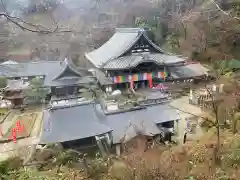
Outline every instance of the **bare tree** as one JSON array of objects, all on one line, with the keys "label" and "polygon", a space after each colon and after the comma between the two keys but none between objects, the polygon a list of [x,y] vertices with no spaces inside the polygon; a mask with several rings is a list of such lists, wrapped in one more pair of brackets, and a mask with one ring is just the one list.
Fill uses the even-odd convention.
[{"label": "bare tree", "polygon": [[[23,16],[17,16],[8,8],[6,8],[6,1],[0,0],[0,7],[2,7],[0,10],[0,23],[4,23],[7,27],[5,28],[10,34],[4,39],[2,35],[0,41],[0,47],[5,48],[4,52],[7,53],[9,48],[10,49],[17,47],[18,48],[23,46],[27,46],[30,51],[31,59],[43,59],[47,60],[49,59],[53,60],[55,59],[59,59],[61,56],[60,52],[66,52],[69,47],[68,43],[73,35],[79,34],[79,32],[75,30],[68,24],[62,24],[55,19],[54,12],[52,9],[45,9],[49,12],[44,13],[49,17],[45,17],[44,22],[39,21],[37,22],[31,22],[31,20],[24,20],[25,15],[27,19],[31,19],[32,15],[21,14]],[[43,7],[48,6],[49,3],[44,3],[46,1],[51,3],[52,0],[45,0],[45,1],[40,1],[40,5],[43,2]],[[23,37],[30,37],[27,42],[25,38],[23,42]],[[36,0],[32,2],[37,3]],[[1,30],[3,27],[1,25]],[[19,29],[23,31],[18,31]],[[21,34],[22,36],[18,35]],[[18,9],[21,10],[21,8]]]},{"label": "bare tree", "polygon": [[[57,33],[74,32],[70,29],[64,29],[59,27],[57,23],[53,18],[53,21],[54,27],[48,28],[50,27],[44,27],[44,26],[32,23],[26,21],[21,18],[15,16],[11,16],[8,12],[4,11],[2,12],[0,12],[0,17],[5,18],[7,21],[12,23],[23,30],[24,30],[36,33],[43,34]],[[5,7],[3,0],[1,0],[1,6]],[[7,8],[2,8],[5,9]]]}]

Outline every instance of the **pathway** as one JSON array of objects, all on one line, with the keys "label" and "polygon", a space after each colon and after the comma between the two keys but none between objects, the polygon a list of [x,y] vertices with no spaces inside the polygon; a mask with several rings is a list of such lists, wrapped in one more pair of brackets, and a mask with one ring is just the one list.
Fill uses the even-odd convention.
[{"label": "pathway", "polygon": [[[188,96],[184,96],[180,98],[173,100],[170,104],[170,106],[175,108],[178,110],[179,110],[181,120],[179,122],[178,133],[179,131],[179,137],[177,137],[177,139],[180,143],[183,142],[183,138],[187,125],[187,121],[184,119],[188,118],[192,118],[197,116],[200,117],[203,113],[199,107],[189,104]],[[196,140],[200,138],[203,134],[202,129],[199,127],[198,127],[195,134],[188,134],[188,140]],[[197,118],[198,122],[202,118]]]}]

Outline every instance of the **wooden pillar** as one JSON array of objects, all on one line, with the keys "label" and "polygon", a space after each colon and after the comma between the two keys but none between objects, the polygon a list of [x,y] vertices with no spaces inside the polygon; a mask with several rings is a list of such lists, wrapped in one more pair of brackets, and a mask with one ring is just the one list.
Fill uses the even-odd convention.
[{"label": "wooden pillar", "polygon": [[122,145],[118,144],[116,146],[116,152],[117,156],[120,156],[121,154],[121,146]]},{"label": "wooden pillar", "polygon": [[101,139],[99,139],[96,135],[95,137],[96,141],[100,151],[102,155],[105,155],[106,153],[104,149],[103,143],[102,143]]},{"label": "wooden pillar", "polygon": [[175,131],[176,131],[176,135],[179,136],[179,120],[176,120],[175,123],[176,124]]},{"label": "wooden pillar", "polygon": [[193,93],[192,89],[190,89],[189,98],[189,104],[193,104]]}]

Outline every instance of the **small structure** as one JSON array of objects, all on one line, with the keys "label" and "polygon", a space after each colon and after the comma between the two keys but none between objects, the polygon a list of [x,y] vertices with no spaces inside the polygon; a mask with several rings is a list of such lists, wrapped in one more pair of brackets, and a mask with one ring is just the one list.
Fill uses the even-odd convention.
[{"label": "small structure", "polygon": [[93,72],[102,88],[107,92],[110,90],[125,88],[137,89],[141,87],[148,87],[152,88],[155,83],[166,81],[170,81],[182,79],[189,79],[204,76],[208,73],[199,63],[191,64],[187,64],[185,59],[171,54],[164,51],[158,46],[151,41],[147,35],[147,31],[140,28],[118,28],[116,32],[107,42],[97,49],[85,54],[86,58],[95,66],[96,70]]},{"label": "small structure", "polygon": [[24,100],[26,96],[24,92],[28,87],[29,84],[27,83],[25,83],[21,80],[8,80],[8,84],[4,91],[4,94],[3,99],[5,99],[11,101],[12,106],[15,107],[22,107],[23,104],[24,106]]}]

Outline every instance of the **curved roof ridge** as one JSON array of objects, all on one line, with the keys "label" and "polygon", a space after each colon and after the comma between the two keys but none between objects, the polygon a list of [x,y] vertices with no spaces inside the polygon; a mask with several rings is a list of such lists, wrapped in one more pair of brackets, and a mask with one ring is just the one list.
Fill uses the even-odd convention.
[{"label": "curved roof ridge", "polygon": [[110,59],[101,65],[101,67],[105,67],[103,66],[110,61],[115,59],[116,58],[122,56],[130,47],[131,49],[131,45],[132,46],[137,42],[139,38],[143,33],[143,31],[136,31],[138,32],[138,36],[136,36],[136,39],[130,43],[129,43],[127,47],[126,45],[126,48],[122,50],[122,52],[118,55]]},{"label": "curved roof ridge", "polygon": [[63,67],[60,73],[56,76],[54,76],[56,77],[52,79],[55,80],[56,80],[62,77],[65,72],[69,69],[74,73],[80,76],[83,76],[83,74],[76,69],[73,64],[72,62],[71,64],[71,60],[69,60],[70,58],[69,57],[65,57],[65,58],[61,63],[62,66],[63,64]]},{"label": "curved roof ridge", "polygon": [[121,56],[128,50],[138,41],[141,36],[143,36],[150,45],[154,48],[161,53],[168,55],[174,55],[163,50],[148,37],[146,32],[148,31],[143,28],[116,28],[116,31],[114,35],[105,43],[97,49],[93,50],[92,52],[86,53],[85,52],[85,56],[95,67],[100,68],[104,68],[105,65],[111,61]]},{"label": "curved roof ridge", "polygon": [[142,33],[144,31],[124,31],[124,33],[120,32],[124,29],[120,30],[120,28],[109,40],[97,49],[93,50],[92,52],[86,53],[85,54],[86,58],[92,62],[96,67],[101,68],[104,64],[108,62],[109,60],[114,59],[120,56],[130,47],[136,42]]}]

